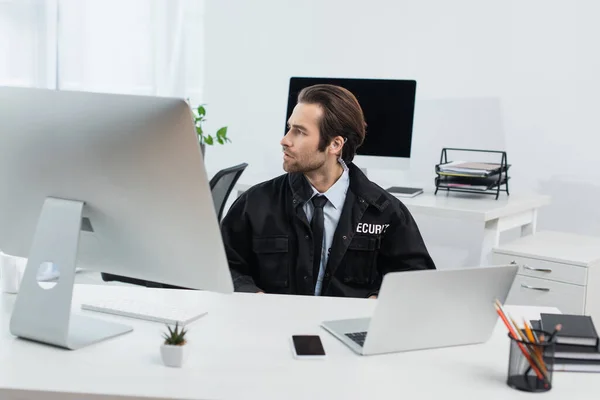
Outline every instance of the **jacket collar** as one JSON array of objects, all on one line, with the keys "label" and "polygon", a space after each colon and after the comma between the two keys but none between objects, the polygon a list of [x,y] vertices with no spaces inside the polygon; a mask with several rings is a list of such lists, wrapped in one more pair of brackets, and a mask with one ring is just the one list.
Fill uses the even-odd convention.
[{"label": "jacket collar", "polygon": [[[353,163],[348,164],[350,183],[349,188],[357,197],[358,201],[362,200],[382,211],[391,203],[386,195],[384,190],[369,180],[360,169]],[[292,193],[295,205],[301,205],[308,201],[313,196],[313,191],[312,187],[306,178],[303,173],[288,173],[289,183]]]}]

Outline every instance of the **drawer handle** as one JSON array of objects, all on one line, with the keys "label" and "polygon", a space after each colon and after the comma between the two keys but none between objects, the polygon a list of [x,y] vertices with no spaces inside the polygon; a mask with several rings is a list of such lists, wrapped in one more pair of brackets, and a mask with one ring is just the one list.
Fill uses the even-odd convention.
[{"label": "drawer handle", "polygon": [[521,283],[521,287],[528,289],[536,290],[545,292],[549,292],[550,290],[549,288],[537,287],[532,286]]},{"label": "drawer handle", "polygon": [[549,273],[553,272],[552,271],[552,269],[545,268],[541,268],[531,267],[529,265],[525,264],[524,263],[523,268],[533,271]]}]

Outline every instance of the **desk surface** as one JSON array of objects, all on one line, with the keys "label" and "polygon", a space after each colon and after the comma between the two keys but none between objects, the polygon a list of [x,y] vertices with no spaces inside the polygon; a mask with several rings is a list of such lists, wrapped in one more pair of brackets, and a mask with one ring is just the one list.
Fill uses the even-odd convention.
[{"label": "desk surface", "polygon": [[455,192],[448,193],[440,190],[437,195],[432,192],[425,191],[424,193],[413,198],[398,198],[414,213],[426,213],[434,216],[459,218],[486,222],[495,219],[528,211],[539,208],[550,203],[550,196],[532,193],[528,194],[514,194],[507,196],[504,192],[496,201],[494,196]]},{"label": "desk surface", "polygon": [[[440,191],[434,195],[435,189],[425,188],[424,193],[413,198],[398,197],[409,209],[413,213],[424,213],[434,216],[465,219],[485,222],[491,220],[539,208],[550,203],[550,196],[533,193],[514,193],[509,196],[503,191],[497,201],[492,195],[481,195],[470,193]],[[266,175],[247,175],[243,174],[235,187],[238,191],[244,191],[257,184],[272,178]],[[401,185],[375,179],[374,182],[384,188]]]},{"label": "desk surface", "polygon": [[[364,357],[357,355],[318,326],[321,320],[371,315],[376,300],[245,294],[221,295],[216,293],[91,285],[76,285],[73,308],[79,312],[80,301],[108,296],[121,296],[140,299],[155,299],[197,306],[208,311],[208,315],[190,325],[189,339],[192,352],[182,370],[162,366],[159,350],[163,328],[160,324],[89,312],[83,312],[110,320],[129,321],[134,328],[132,333],[76,351],[63,350],[15,338],[10,335],[8,326],[14,295],[0,294],[0,398],[89,398],[98,399],[97,395],[149,398],[198,399],[306,399],[315,398],[338,399],[441,399],[456,393],[463,398],[483,399],[530,398],[530,394],[515,391],[505,384],[509,345],[504,328],[498,324],[491,340],[487,344]],[[547,399],[596,399],[595,390],[598,376],[594,374],[555,373],[553,390],[543,396]],[[321,334],[328,358],[324,360],[294,360],[290,350],[289,337],[293,334]],[[517,311],[533,319],[543,309],[525,307]]]}]

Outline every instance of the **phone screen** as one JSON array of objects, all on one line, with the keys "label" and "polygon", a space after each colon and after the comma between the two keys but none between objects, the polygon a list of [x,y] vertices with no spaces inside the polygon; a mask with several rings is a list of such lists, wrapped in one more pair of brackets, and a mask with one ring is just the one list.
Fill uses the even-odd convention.
[{"label": "phone screen", "polygon": [[323,356],[326,354],[319,336],[315,335],[296,335],[292,337],[296,353],[299,356]]}]

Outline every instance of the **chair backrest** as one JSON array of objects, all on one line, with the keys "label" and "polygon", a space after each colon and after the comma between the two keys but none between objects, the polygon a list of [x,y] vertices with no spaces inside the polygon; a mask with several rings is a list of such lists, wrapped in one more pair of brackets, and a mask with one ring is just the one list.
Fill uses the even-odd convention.
[{"label": "chair backrest", "polygon": [[241,164],[221,170],[214,175],[210,182],[210,187],[212,194],[215,209],[217,213],[218,219],[220,221],[228,198],[237,181],[245,169],[249,165],[246,163],[241,163]]}]

